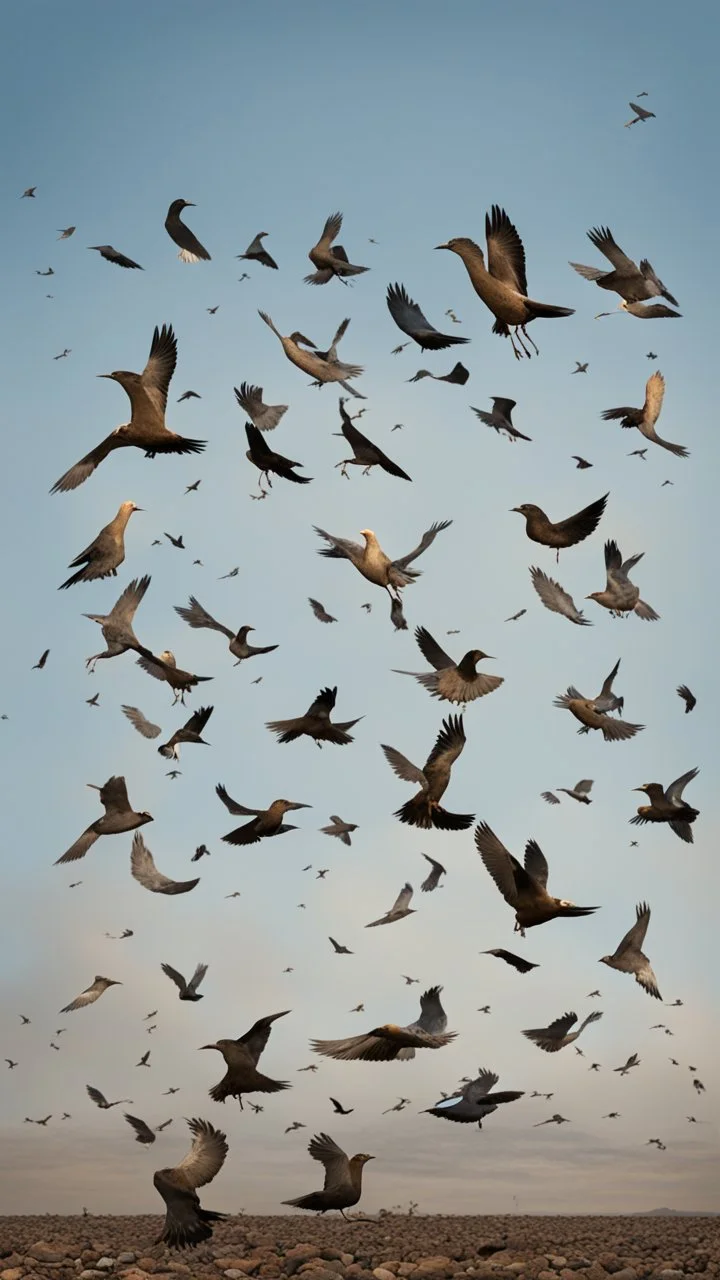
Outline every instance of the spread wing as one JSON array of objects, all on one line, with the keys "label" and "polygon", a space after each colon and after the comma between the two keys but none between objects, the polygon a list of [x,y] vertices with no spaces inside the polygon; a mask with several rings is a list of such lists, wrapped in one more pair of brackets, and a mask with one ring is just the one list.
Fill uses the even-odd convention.
[{"label": "spread wing", "polygon": [[443,1008],[440,998],[442,987],[436,986],[425,991],[420,998],[420,1015],[416,1022],[410,1025],[409,1030],[421,1030],[433,1035],[441,1035],[447,1027],[447,1016]]},{"label": "spread wing", "polygon": [[331,547],[320,550],[319,554],[331,558],[345,558],[352,559],[363,557],[363,547],[359,544],[346,539],[338,538],[317,527],[313,526],[315,532],[329,543]]},{"label": "spread wing", "polygon": [[562,1046],[562,1042],[578,1018],[575,1013],[567,1013],[545,1028],[524,1030],[523,1034],[547,1052],[557,1052]]},{"label": "spread wing", "polygon": [[413,887],[407,882],[403,887],[392,906],[390,914],[400,911],[404,911],[409,905],[413,896]]},{"label": "spread wing", "polygon": [[549,805],[556,805],[560,803],[558,799],[552,792],[548,791],[541,792],[541,796]]},{"label": "spread wing", "polygon": [[676,805],[680,805],[683,792],[687,784],[695,778],[699,772],[699,768],[694,768],[682,775],[669,785],[666,792],[666,797],[671,804]]},{"label": "spread wing", "polygon": [[249,816],[256,816],[263,812],[263,810],[251,809],[244,806],[235,801],[231,798],[222,784],[216,785],[216,794],[231,814]]},{"label": "spread wing", "polygon": [[488,1070],[478,1068],[478,1077],[469,1084],[464,1087],[462,1096],[468,1101],[473,1102],[488,1094],[493,1087],[499,1082],[499,1076],[495,1073]]},{"label": "spread wing", "polygon": [[142,736],[149,739],[153,739],[160,735],[161,731],[161,727],[156,725],[148,720],[138,708],[127,705],[122,705],[122,710],[133,726]]},{"label": "spread wing", "polygon": [[256,1021],[249,1030],[240,1038],[240,1042],[244,1045],[256,1065],[268,1041],[271,1031],[273,1022],[291,1011],[283,1011],[274,1015],[268,1015]]},{"label": "spread wing", "polygon": [[124,1112],[124,1117],[135,1131],[137,1141],[148,1145],[155,1142],[156,1138],[155,1134],[145,1121],[139,1118]]},{"label": "spread wing", "polygon": [[172,980],[181,992],[186,991],[186,983],[182,974],[167,963],[162,963],[161,968],[165,975]]},{"label": "spread wing", "polygon": [[141,376],[143,385],[150,399],[163,414],[166,408],[169,385],[175,369],[177,360],[177,342],[172,326],[163,325],[161,331],[155,326],[148,362]]},{"label": "spread wing", "polygon": [[153,892],[174,895],[188,892],[195,888],[199,882],[199,878],[181,882],[170,879],[157,869],[152,854],[145,844],[141,834],[136,831],[133,841],[131,853],[131,873],[134,879],[145,888]]},{"label": "spread wing", "polygon": [[307,717],[316,716],[328,719],[335,705],[337,692],[337,688],[323,688],[305,713]]},{"label": "spread wing", "polygon": [[435,523],[423,534],[419,544],[415,549],[401,558],[397,558],[393,563],[400,568],[407,568],[410,563],[421,555],[431,545],[438,533],[448,528],[453,523],[452,520],[448,520]]},{"label": "spread wing", "polygon": [[524,250],[522,242],[516,229],[503,209],[495,205],[485,220],[485,230],[488,254],[488,269],[491,275],[527,298],[528,293]]},{"label": "spread wing", "polygon": [[129,800],[124,776],[113,776],[99,789],[100,800],[107,813],[114,812],[126,812],[131,808]]},{"label": "spread wing", "polygon": [[548,873],[548,863],[538,844],[533,840],[529,840],[526,845],[524,863],[526,872],[545,888],[547,887]]},{"label": "spread wing", "polygon": [[572,597],[562,587],[558,582],[550,578],[538,567],[531,567],[530,571],[532,583],[542,603],[548,610],[559,613],[578,625],[592,625],[576,607]]},{"label": "spread wing", "polygon": [[382,749],[389,764],[395,774],[404,781],[417,783],[423,790],[427,790],[427,779],[422,771],[397,750],[390,746],[381,743]]},{"label": "spread wing", "polygon": [[366,1034],[343,1039],[324,1041],[312,1039],[310,1043],[313,1051],[321,1055],[340,1061],[393,1061],[403,1053],[391,1041]]},{"label": "spread wing", "polygon": [[192,1188],[197,1188],[211,1181],[221,1169],[227,1155],[228,1149],[226,1135],[205,1120],[193,1119],[187,1122],[193,1137],[193,1141],[189,1151],[175,1169],[182,1172]]},{"label": "spread wing", "polygon": [[92,1086],[87,1085],[86,1090],[90,1098],[96,1105],[105,1106],[107,1101],[103,1094],[97,1089]]},{"label": "spread wing", "polygon": [[232,640],[235,634],[228,628],[219,623],[208,613],[194,596],[189,597],[189,607],[175,607],[175,611],[192,629],[210,629],[220,632]]},{"label": "spread wing", "polygon": [[424,657],[438,671],[455,665],[449,655],[445,652],[424,627],[418,626],[415,632],[415,639]]},{"label": "spread wing", "polygon": [[387,294],[387,306],[397,326],[405,333],[411,336],[438,332],[427,319],[419,306],[408,295],[404,286],[397,283],[388,287]]},{"label": "spread wing", "polygon": [[610,261],[617,271],[626,276],[638,274],[638,269],[636,265],[620,248],[615,241],[608,227],[600,227],[591,229],[587,234],[594,246]]},{"label": "spread wing", "polygon": [[83,483],[112,451],[123,446],[123,441],[113,432],[82,458],[56,481],[50,491],[51,493],[66,492],[74,489]]},{"label": "spread wing", "polygon": [[646,393],[643,414],[646,425],[654,426],[660,416],[665,392],[665,380],[661,372],[656,370],[649,378],[646,385]]},{"label": "spread wing", "polygon": [[588,779],[584,779],[577,782],[573,790],[578,793],[583,794],[588,794],[592,788],[593,784],[593,780]]},{"label": "spread wing", "polygon": [[612,695],[612,685],[619,668],[621,660],[619,658],[612,670],[603,682],[600,697],[607,698]]},{"label": "spread wing", "polygon": [[108,619],[118,624],[123,623],[130,625],[139,606],[150,584],[151,578],[147,575],[142,578],[132,580],[121,594],[108,615]]},{"label": "spread wing", "polygon": [[608,493],[601,498],[562,521],[556,523],[555,528],[562,533],[566,533],[575,538],[582,540],[594,531],[605,509]]},{"label": "spread wing", "polygon": [[616,950],[616,955],[621,955],[631,949],[640,951],[643,945],[650,919],[651,912],[647,903],[643,902],[636,907],[636,922],[622,939]]},{"label": "spread wing", "polygon": [[311,1157],[322,1164],[325,1171],[324,1190],[336,1190],[345,1185],[351,1183],[348,1157],[342,1149],[329,1135],[322,1133],[313,1137],[308,1146],[308,1151]]},{"label": "spread wing", "polygon": [[434,764],[442,759],[450,768],[463,750],[466,740],[462,715],[459,716],[451,716],[444,720],[434,746],[425,764],[425,773]]},{"label": "spread wing", "polygon": [[485,866],[506,902],[517,909],[519,899],[518,895],[519,878],[528,879],[520,864],[501,842],[486,822],[478,823],[475,832],[475,844]]}]

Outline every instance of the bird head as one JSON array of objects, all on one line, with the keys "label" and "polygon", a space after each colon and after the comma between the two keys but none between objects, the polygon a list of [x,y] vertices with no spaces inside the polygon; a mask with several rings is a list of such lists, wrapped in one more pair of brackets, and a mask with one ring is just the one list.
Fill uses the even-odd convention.
[{"label": "bird head", "polygon": [[186,207],[195,207],[194,202],[190,202],[184,199],[179,199],[173,202],[173,206],[177,212]]},{"label": "bird head", "polygon": [[612,966],[612,956],[607,955],[600,958],[598,962],[607,964]]},{"label": "bird head", "polygon": [[351,1164],[363,1165],[376,1157],[365,1153],[358,1153],[353,1156],[351,1160]]},{"label": "bird head", "polygon": [[372,1030],[368,1034],[372,1036],[376,1036],[382,1038],[392,1037],[399,1034],[403,1030],[395,1024],[385,1024]]},{"label": "bird head", "polygon": [[444,243],[435,246],[435,250],[444,249],[454,252],[462,258],[468,251],[474,255],[479,255],[480,260],[484,260],[484,255],[482,249],[477,244],[467,237],[455,237]]},{"label": "bird head", "polygon": [[222,1052],[222,1047],[225,1041],[218,1041],[217,1043],[209,1044],[204,1045],[199,1047],[199,1051],[203,1050],[212,1049]]},{"label": "bird head", "polygon": [[153,816],[147,811],[140,811],[137,816],[142,819],[142,824],[153,821]]},{"label": "bird head", "polygon": [[371,529],[364,529],[360,531],[360,536],[364,537],[367,543],[372,542],[376,540],[376,536]]},{"label": "bird head", "polygon": [[93,982],[102,982],[105,986],[116,985],[122,985],[122,981],[107,979],[100,975],[96,975]]},{"label": "bird head", "polygon": [[121,509],[131,514],[136,511],[141,511],[145,510],[138,506],[132,501],[127,501],[121,504]]},{"label": "bird head", "polygon": [[540,509],[534,504],[523,503],[517,507],[510,509],[512,512],[516,512],[522,514],[527,517],[539,513]]},{"label": "bird head", "polygon": [[97,375],[97,377],[110,380],[114,380],[126,389],[132,387],[139,385],[141,381],[141,375],[134,372],[122,370],[120,370],[105,374]]},{"label": "bird head", "polygon": [[638,787],[633,789],[633,791],[643,792],[643,793],[647,792],[648,788],[650,784],[643,784]]},{"label": "bird head", "polygon": [[480,650],[471,650],[468,655],[472,662],[477,663],[483,660],[495,660],[492,655],[489,655]]}]

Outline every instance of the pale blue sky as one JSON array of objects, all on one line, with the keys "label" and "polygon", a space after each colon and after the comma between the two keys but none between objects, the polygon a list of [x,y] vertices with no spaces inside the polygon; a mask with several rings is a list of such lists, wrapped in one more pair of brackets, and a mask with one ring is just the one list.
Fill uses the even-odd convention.
[{"label": "pale blue sky", "polygon": [[[5,659],[2,695],[5,799],[2,1055],[21,1061],[0,1092],[6,1211],[156,1211],[149,1172],[185,1151],[184,1115],[203,1115],[227,1129],[232,1155],[204,1202],[266,1213],[318,1181],[304,1148],[314,1130],[381,1157],[367,1170],[366,1208],[418,1199],[423,1211],[538,1211],[714,1207],[719,1111],[710,1083],[717,1054],[718,979],[711,963],[718,821],[714,798],[717,603],[714,590],[718,446],[715,428],[716,12],[710,4],[608,6],[602,24],[585,5],[396,4],[127,3],[26,4],[5,10],[0,85],[8,128],[2,182],[5,247],[0,333],[3,354]],[[603,908],[591,919],[550,924],[521,941],[467,834],[416,833],[391,817],[411,792],[390,773],[377,744],[388,741],[422,765],[447,709],[390,668],[424,669],[411,632],[421,622],[456,655],[483,647],[505,685],[466,711],[467,747],[454,772],[447,804],[486,820],[516,854],[533,835],[550,858],[551,891]],[[107,611],[132,576],[153,575],[135,626],[145,644],[214,679],[190,705],[215,704],[205,747],[184,750],[179,780],[120,713],[131,702],[171,733],[183,716],[127,656],[84,673],[101,636],[81,613]],[[145,365],[154,324],[173,323],[180,348],[167,419],[174,429],[209,441],[199,460],[113,455],[77,492],[49,497],[52,481],[128,415],[124,393],[95,374]],[[503,204],[524,239],[531,297],[577,309],[572,319],[532,325],[541,356],[518,364],[454,258],[431,249],[456,234],[481,239],[485,209]],[[336,394],[310,389],[257,316],[258,307],[325,347],[343,316],[353,317],[340,355],[365,367],[362,425],[413,477],[412,487],[382,474],[341,479]],[[99,811],[87,782],[99,783],[124,773],[134,805],[155,815],[145,838],[163,871],[185,879],[196,844],[209,844],[197,891],[179,900],[152,898],[129,878],[130,835],[103,841],[69,870],[51,865]],[[440,981],[456,1043],[407,1065],[321,1064],[316,1076],[295,1073],[312,1059],[306,1043],[416,1016],[418,990]],[[571,271],[567,259],[602,265],[585,232],[606,223],[632,258],[648,257],[680,302],[681,323],[592,318],[617,301]],[[403,555],[434,520],[452,517],[404,598],[410,632],[393,634],[384,597],[346,565],[319,559],[313,523],[345,537],[371,526],[389,552]],[[603,540],[646,555],[634,575],[661,622],[616,621],[588,602],[593,628],[575,628],[540,607],[526,569],[538,563],[579,599],[604,585]],[[262,1065],[295,1086],[254,1116],[207,1099],[221,1065],[196,1047],[284,1007]],[[259,504],[232,385],[261,383],[270,402],[291,405],[271,444],[304,464],[312,486],[282,485]],[[472,373],[467,387],[405,382],[421,367],[447,373],[456,353],[389,352],[401,339],[383,300],[392,281],[402,281],[433,323],[473,339],[459,354]],[[498,1070],[503,1088],[555,1091],[551,1105],[527,1097],[471,1132],[416,1114],[480,1065]],[[592,695],[619,656],[626,717],[648,727],[630,744],[583,739],[551,702],[571,681]],[[220,780],[241,803],[262,806],[281,793],[309,803],[294,833],[246,852],[220,843],[233,824],[213,794]],[[692,848],[665,830],[629,828],[642,781],[669,781],[695,764],[703,770],[687,797],[702,810]],[[350,747],[278,746],[263,722],[302,712],[323,684],[338,685],[338,718],[364,715]],[[600,531],[561,559],[527,541],[513,506],[533,500],[558,519],[611,490]],[[137,502],[118,579],[57,592],[68,563],[128,497]],[[691,449],[686,463],[651,447],[646,462],[626,456],[641,438],[599,418],[607,406],[642,403],[646,376],[657,366],[668,380],[660,432]],[[619,942],[643,897],[654,909],[647,944],[669,1010],[596,961]],[[346,214],[341,239],[352,260],[372,268],[352,289],[306,287],[307,251],[336,207]],[[228,626],[250,623],[278,652],[235,670],[221,636],[189,630],[172,610],[191,593]],[[597,1002],[606,1014],[582,1039],[587,1057],[542,1055],[519,1031]],[[416,899],[417,916],[365,935],[407,878],[419,891],[426,851],[448,865],[446,888]],[[118,1113],[93,1110],[83,1091],[89,1081],[153,1123],[176,1117],[147,1160]],[[181,265],[162,225],[171,199],[194,200],[186,219],[213,256],[210,264]],[[468,406],[488,407],[492,394],[516,398],[515,422],[533,441],[512,446],[480,425]],[[210,964],[201,1004],[179,1005],[159,962],[190,971],[200,959]],[[90,1011],[56,1014],[98,972],[123,981]],[[592,776],[594,805],[547,807],[539,792]],[[526,978],[477,952],[505,944],[542,964]],[[351,850],[316,833],[332,811],[360,824]],[[261,228],[278,273],[234,260]],[[646,88],[656,119],[625,131],[629,100]],[[125,273],[86,249],[110,242],[146,269]],[[319,597],[340,623],[324,628],[309,613],[307,595]],[[557,1108],[574,1122],[560,1130],[530,1128]],[[643,1066],[626,1080],[610,1072],[635,1050]],[[673,690],[684,681],[700,698],[689,717]],[[166,531],[183,534],[188,551],[149,545]],[[331,1117],[329,1093],[356,1109],[345,1121]],[[414,1100],[402,1115],[379,1116],[401,1092]],[[691,1089],[690,1062],[709,1086],[703,1099]],[[157,1007],[157,1032],[146,1036],[142,1016]],[[329,932],[356,953],[333,957]],[[21,1124],[53,1111],[47,1131]],[[587,377],[569,377],[576,360],[590,361]],[[152,1071],[133,1067],[150,1046]],[[29,670],[49,645],[47,669]],[[203,399],[175,404],[188,387]],[[283,1138],[295,1118],[309,1128]],[[595,464],[577,472],[571,453]]]}]

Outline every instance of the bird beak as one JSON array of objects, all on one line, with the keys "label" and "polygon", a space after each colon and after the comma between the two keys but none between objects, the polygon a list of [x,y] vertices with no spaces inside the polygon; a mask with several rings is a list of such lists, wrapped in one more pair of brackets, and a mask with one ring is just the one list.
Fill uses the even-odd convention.
[{"label": "bird beak", "polygon": [[511,508],[513,509],[508,509],[512,512],[516,512],[520,513],[520,508]]},{"label": "bird beak", "polygon": [[313,807],[307,804],[299,802],[292,802],[288,805],[288,809],[297,810],[304,808],[308,808]]},{"label": "bird beak", "polygon": [[217,1049],[218,1046],[215,1044],[207,1044],[209,1045],[201,1046],[199,1047],[199,1051],[209,1049]]},{"label": "bird beak", "polygon": [[95,376],[99,378],[110,379],[112,380],[113,376],[112,374],[108,375],[103,374]]},{"label": "bird beak", "polygon": [[146,510],[134,505],[134,511],[142,511]]},{"label": "bird beak", "polygon": [[605,316],[609,316],[615,314],[614,312],[612,313],[598,313],[594,318],[596,319],[601,318]]},{"label": "bird beak", "polygon": [[450,247],[447,243],[443,243],[434,247],[435,250],[446,249]]},{"label": "bird beak", "polygon": [[638,792],[642,792],[646,791],[644,786],[640,786],[640,787],[632,789],[634,791]]},{"label": "bird beak", "polygon": [[184,203],[185,207],[196,207],[194,202],[189,202],[185,201]]}]

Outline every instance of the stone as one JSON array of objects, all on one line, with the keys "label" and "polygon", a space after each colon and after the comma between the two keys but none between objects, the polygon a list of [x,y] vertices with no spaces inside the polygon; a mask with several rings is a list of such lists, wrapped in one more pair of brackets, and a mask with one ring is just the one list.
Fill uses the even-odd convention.
[{"label": "stone", "polygon": [[553,1269],[560,1270],[567,1266],[567,1259],[559,1256],[555,1256],[550,1258],[550,1264]]},{"label": "stone", "polygon": [[130,1263],[134,1263],[136,1260],[136,1254],[132,1251],[122,1251],[117,1256],[117,1262],[126,1265]]},{"label": "stone", "polygon": [[115,1258],[108,1256],[103,1256],[95,1263],[96,1269],[104,1271],[111,1270],[115,1265]]},{"label": "stone", "polygon": [[137,1259],[136,1265],[138,1270],[150,1273],[153,1273],[157,1268],[158,1264],[154,1258],[145,1256]]},{"label": "stone", "polygon": [[28,1251],[28,1257],[36,1261],[51,1263],[64,1262],[66,1257],[64,1249],[57,1249],[43,1241],[40,1241],[30,1247]]},{"label": "stone", "polygon": [[10,1267],[12,1268],[7,1268],[0,1272],[0,1280],[22,1280],[24,1272],[22,1267]]}]

